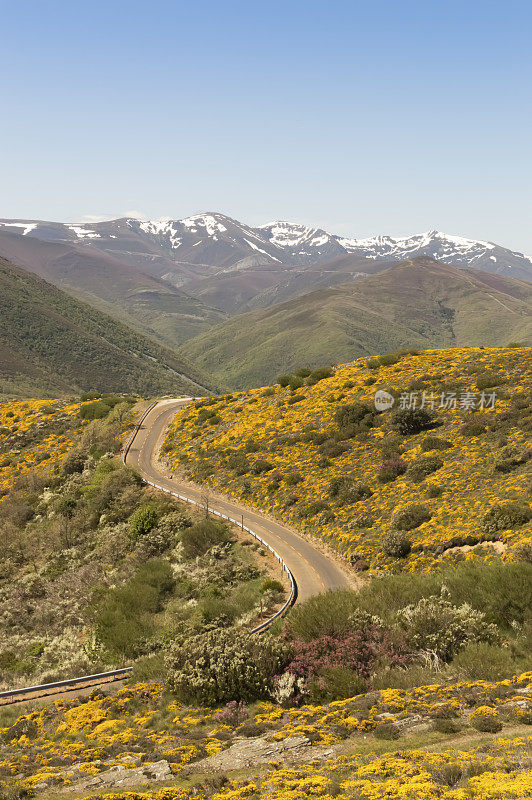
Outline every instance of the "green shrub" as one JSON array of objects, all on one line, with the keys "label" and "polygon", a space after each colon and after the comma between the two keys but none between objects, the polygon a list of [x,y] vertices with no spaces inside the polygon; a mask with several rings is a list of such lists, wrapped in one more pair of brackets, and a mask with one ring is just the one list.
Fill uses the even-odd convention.
[{"label": "green shrub", "polygon": [[306,503],[301,503],[298,509],[298,513],[301,518],[307,518],[315,516],[321,512],[330,511],[330,507],[325,501],[321,500],[317,500]]},{"label": "green shrub", "polygon": [[408,644],[416,651],[430,651],[443,661],[450,661],[459,650],[467,644],[478,642],[496,643],[500,640],[496,626],[487,622],[483,614],[465,603],[461,606],[455,606],[448,599],[448,592],[443,592],[439,597],[421,598],[416,604],[412,604],[400,610],[396,615],[397,624],[404,632]]},{"label": "green shrub", "polygon": [[478,390],[482,391],[486,389],[496,387],[501,385],[504,381],[504,377],[495,373],[489,372],[477,378],[476,385]]},{"label": "green shrub", "polygon": [[273,469],[273,465],[265,459],[257,459],[254,463],[252,467],[252,472],[255,474],[262,474],[269,471]]},{"label": "green shrub", "polygon": [[284,587],[282,583],[275,579],[267,578],[262,581],[260,589],[261,593],[272,592],[276,594],[280,594],[284,593]]},{"label": "green shrub", "polygon": [[70,475],[83,472],[84,466],[86,462],[86,456],[81,450],[74,449],[69,452],[65,458],[62,465],[62,470],[64,475]]},{"label": "green shrub", "polygon": [[285,481],[288,486],[298,485],[303,479],[302,475],[298,472],[292,472],[287,474]]},{"label": "green shrub", "polygon": [[245,446],[245,451],[248,453],[252,453],[260,451],[260,446],[256,441],[252,439],[248,439]]},{"label": "green shrub", "polygon": [[450,735],[456,734],[460,732],[461,728],[460,724],[455,719],[439,718],[435,718],[433,724],[434,730],[440,733]]},{"label": "green shrub", "polygon": [[397,353],[388,353],[378,357],[379,364],[383,366],[388,366],[396,364],[400,361],[400,355]]},{"label": "green shrub", "polygon": [[329,485],[329,493],[331,497],[335,497],[341,504],[352,504],[371,497],[373,493],[371,489],[366,485],[358,482],[349,476],[340,476],[332,479]]},{"label": "green shrub", "polygon": [[391,418],[391,425],[395,428],[403,435],[412,435],[420,432],[433,426],[434,422],[434,415],[425,409],[399,409],[392,413]]},{"label": "green shrub", "polygon": [[422,441],[421,446],[423,451],[440,450],[448,449],[453,447],[452,443],[448,441],[435,436],[428,436]]},{"label": "green shrub", "polygon": [[494,733],[498,733],[503,727],[494,708],[481,706],[475,710],[471,716],[470,721],[471,726],[482,732]]},{"label": "green shrub", "polygon": [[289,658],[289,651],[284,644],[265,635],[258,637],[237,629],[223,630],[218,629],[195,635],[173,645],[167,658],[168,686],[181,702],[210,706],[235,701],[251,702],[270,697],[273,676],[281,673]]},{"label": "green shrub", "polygon": [[112,406],[105,400],[101,399],[86,404],[81,407],[79,411],[79,416],[85,420],[92,420],[105,418],[111,410]]},{"label": "green shrub", "polygon": [[400,531],[390,531],[383,539],[382,546],[383,552],[387,555],[397,558],[405,558],[411,551],[412,545],[406,534]]},{"label": "green shrub", "polygon": [[470,438],[480,436],[485,432],[487,427],[487,423],[483,420],[477,420],[473,419],[468,421],[460,428],[460,432],[462,435]]},{"label": "green shrub", "polygon": [[341,428],[345,428],[350,425],[354,425],[362,423],[368,427],[372,427],[375,414],[375,409],[367,404],[360,402],[356,402],[352,404],[345,404],[337,408],[334,417],[335,423]]},{"label": "green shrub", "polygon": [[298,377],[297,375],[290,377],[290,380],[289,385],[292,392],[294,392],[298,389],[299,389],[304,385],[304,381],[302,377]]},{"label": "green shrub", "polygon": [[288,405],[291,405],[301,401],[305,399],[305,395],[301,394],[293,394],[293,395],[289,397],[287,401]]},{"label": "green shrub", "polygon": [[496,535],[499,531],[513,528],[521,526],[529,522],[532,518],[532,510],[528,504],[516,501],[505,502],[494,504],[484,516],[482,524],[482,529],[485,534],[492,535]]},{"label": "green shrub", "polygon": [[420,503],[411,503],[399,509],[392,515],[391,524],[394,529],[407,531],[416,528],[426,521],[430,520],[432,515],[428,506]]},{"label": "green shrub", "polygon": [[422,456],[409,464],[406,475],[416,482],[421,482],[429,475],[442,468],[444,464],[443,460],[436,456]]},{"label": "green shrub", "polygon": [[158,512],[152,501],[142,506],[134,513],[130,519],[129,528],[129,532],[132,537],[136,539],[147,534],[157,525],[158,519]]},{"label": "green shrub", "polygon": [[282,375],[277,377],[276,382],[278,384],[282,387],[285,388],[290,384],[290,381],[292,376],[288,375]]},{"label": "green shrub", "polygon": [[356,592],[349,590],[335,590],[314,596],[295,605],[290,611],[285,621],[284,632],[287,637],[309,642],[323,636],[340,637],[353,627],[351,618],[358,605],[358,597]]},{"label": "green shrub", "polygon": [[100,596],[96,595],[90,604],[94,612],[94,622],[96,638],[108,651],[116,656],[136,657],[141,654],[154,630],[154,615],[161,610],[164,598],[171,592],[174,584],[173,572],[170,563],[162,559],[154,559],[143,564],[131,578],[121,586],[107,590]]},{"label": "green shrub", "polygon": [[239,476],[243,475],[249,472],[251,468],[251,464],[243,453],[242,453],[236,451],[228,455],[227,460],[227,464],[230,469],[235,471],[236,475]]},{"label": "green shrub", "polygon": [[347,444],[339,442],[331,438],[326,440],[320,447],[320,453],[326,458],[334,458],[340,455],[350,449],[350,446]]},{"label": "green shrub", "polygon": [[222,522],[216,521],[209,519],[205,519],[195,523],[191,526],[183,531],[181,535],[181,542],[183,549],[183,553],[186,559],[192,559],[203,555],[216,545],[220,545],[228,543],[231,539],[227,526]]},{"label": "green shrub", "polygon": [[307,385],[311,386],[324,379],[331,377],[333,374],[333,369],[330,367],[322,367],[313,370],[307,378],[306,381]]},{"label": "green shrub", "polygon": [[435,498],[440,497],[443,493],[443,487],[439,485],[432,484],[427,486],[426,496],[430,498]]},{"label": "green shrub", "polygon": [[368,691],[368,683],[357,673],[353,669],[340,665],[321,670],[318,678],[312,681],[309,686],[309,693],[311,702],[318,703],[326,703],[334,701],[353,697]]},{"label": "green shrub", "polygon": [[496,682],[512,676],[516,667],[510,652],[507,648],[482,642],[474,642],[467,645],[453,658],[452,667],[458,671],[461,680],[472,681],[483,680]]},{"label": "green shrub", "polygon": [[387,723],[381,723],[377,725],[373,732],[375,737],[378,739],[387,740],[395,740],[400,738],[400,732],[398,727],[393,723]]}]

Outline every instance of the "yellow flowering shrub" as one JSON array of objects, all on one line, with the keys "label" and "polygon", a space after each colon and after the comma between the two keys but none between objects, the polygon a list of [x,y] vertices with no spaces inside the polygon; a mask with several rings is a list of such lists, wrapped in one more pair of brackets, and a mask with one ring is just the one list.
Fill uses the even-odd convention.
[{"label": "yellow flowering shrub", "polygon": [[[496,536],[487,535],[485,517],[495,504],[526,500],[530,482],[532,362],[532,348],[508,349],[464,348],[405,354],[395,363],[371,369],[364,358],[337,368],[332,376],[291,393],[289,388],[257,389],[198,402],[181,411],[174,420],[163,449],[172,469],[184,468],[194,480],[208,480],[211,485],[323,539],[353,561],[366,561],[373,570],[391,567],[397,559],[383,551],[383,540],[409,506],[424,509],[419,523],[406,532],[411,548],[401,562],[408,571],[430,570],[448,559],[487,557],[495,552],[507,559],[515,546],[532,542],[532,522],[499,528]],[[373,409],[376,389],[383,389],[395,395],[395,409],[401,403],[400,394],[415,395],[418,407],[433,396],[436,429],[401,436],[393,427],[389,410],[375,416],[372,427],[338,442],[333,438],[338,430],[337,409],[360,402]],[[395,451],[402,464],[394,480],[379,480],[383,465]],[[460,397],[469,391],[478,406],[483,391],[485,411],[460,409]],[[442,391],[446,399],[453,391],[457,408],[439,408]],[[341,482],[348,475],[355,487],[342,495]]]},{"label": "yellow flowering shrub", "polygon": [[34,469],[49,470],[57,466],[72,447],[86,423],[79,416],[79,410],[85,404],[81,402],[70,403],[60,400],[29,399],[9,402],[0,402],[0,500],[6,495],[16,479]]},{"label": "yellow flowering shrub", "polygon": [[[22,716],[8,728],[0,729],[0,740],[5,743],[0,758],[0,785],[10,786],[15,775],[24,774],[24,785],[29,789],[54,775],[58,783],[74,782],[73,768],[89,777],[120,763],[130,769],[131,756],[143,754],[145,762],[167,759],[176,778],[199,761],[198,772],[204,771],[200,760],[222,752],[241,739],[244,726],[257,726],[272,744],[303,735],[317,747],[327,749],[335,758],[289,768],[272,759],[251,782],[233,783],[209,794],[224,800],[246,796],[245,792],[274,800],[318,796],[357,797],[422,797],[458,800],[462,795],[443,795],[442,781],[457,775],[470,792],[471,780],[483,771],[504,772],[504,797],[513,798],[510,792],[524,784],[519,765],[532,744],[532,736],[490,740],[489,747],[458,750],[459,738],[446,750],[428,747],[422,750],[397,749],[401,742],[389,743],[395,751],[373,756],[366,746],[380,726],[450,716],[458,717],[464,726],[473,726],[476,718],[503,719],[513,726],[519,718],[509,718],[508,711],[531,704],[532,673],[527,673],[494,683],[482,681],[421,686],[406,690],[392,688],[322,705],[283,708],[265,701],[247,709],[248,719],[220,727],[215,709],[191,708],[168,701],[160,683],[141,683],[124,687],[106,697],[97,692],[86,698],[59,700]],[[464,794],[464,798],[483,800],[484,783],[479,782],[477,795]],[[145,795],[147,800],[173,797],[155,791]],[[350,756],[339,753],[345,746],[348,739]],[[515,770],[514,781],[505,776]],[[112,795],[120,800],[125,794]]]}]

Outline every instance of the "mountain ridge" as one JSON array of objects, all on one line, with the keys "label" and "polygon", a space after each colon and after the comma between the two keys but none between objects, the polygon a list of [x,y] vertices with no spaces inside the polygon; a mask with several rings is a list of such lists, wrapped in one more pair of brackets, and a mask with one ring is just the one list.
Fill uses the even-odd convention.
[{"label": "mountain ridge", "polygon": [[232,388],[246,388],[273,380],[277,374],[302,366],[313,367],[334,362],[347,362],[358,356],[369,356],[406,347],[428,348],[462,346],[502,346],[514,339],[532,345],[532,285],[528,282],[473,270],[459,269],[424,257],[397,264],[368,277],[317,290],[228,320],[186,343],[182,351],[199,366],[220,380],[221,373]]},{"label": "mountain ridge", "polygon": [[[237,265],[245,258],[255,257],[259,262],[302,265],[321,261],[347,254],[370,258],[399,261],[418,256],[426,256],[459,266],[532,279],[532,260],[524,254],[488,241],[478,240],[434,230],[408,236],[395,237],[386,235],[355,238],[332,234],[320,228],[281,220],[254,227],[217,212],[205,212],[178,220],[167,217],[145,221],[128,217],[96,223],[60,223],[35,220],[0,220],[0,229],[6,228],[19,235],[78,243],[112,252],[119,252],[133,260],[157,255],[179,265],[185,283],[187,278],[185,266],[189,264],[188,277],[203,275],[202,267],[228,268]],[[128,241],[136,250],[123,250],[122,245]]]}]

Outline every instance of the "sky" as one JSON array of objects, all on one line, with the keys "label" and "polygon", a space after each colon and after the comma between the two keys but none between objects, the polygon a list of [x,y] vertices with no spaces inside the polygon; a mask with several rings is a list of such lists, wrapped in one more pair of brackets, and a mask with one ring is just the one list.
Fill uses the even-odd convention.
[{"label": "sky", "polygon": [[531,255],[532,119],[531,2],[510,0],[347,0],[276,0],[128,1],[0,0],[0,97],[0,217],[70,221],[132,216],[181,218],[202,211],[219,211],[253,225],[284,219],[325,228],[331,232],[349,236],[406,235],[431,229],[488,240]]}]

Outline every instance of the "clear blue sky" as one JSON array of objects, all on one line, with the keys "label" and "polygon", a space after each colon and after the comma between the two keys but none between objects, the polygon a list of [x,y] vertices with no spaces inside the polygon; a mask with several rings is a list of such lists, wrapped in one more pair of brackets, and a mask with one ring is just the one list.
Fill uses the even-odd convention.
[{"label": "clear blue sky", "polygon": [[531,200],[532,174],[531,46],[532,4],[527,0],[373,0],[285,1],[229,0],[125,2],[113,0],[84,3],[77,0],[0,0],[1,30],[0,216],[65,220],[138,212],[150,217],[181,217],[203,210],[218,210],[254,225],[280,218],[318,225],[337,233],[364,236],[382,233],[401,235],[436,228],[453,233],[488,239],[532,254]]}]

